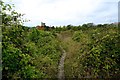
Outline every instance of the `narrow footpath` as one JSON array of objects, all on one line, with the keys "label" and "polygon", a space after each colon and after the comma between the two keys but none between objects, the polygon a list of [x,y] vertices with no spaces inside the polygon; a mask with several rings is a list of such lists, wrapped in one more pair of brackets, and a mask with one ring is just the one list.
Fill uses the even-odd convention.
[{"label": "narrow footpath", "polygon": [[64,62],[66,55],[66,53],[64,49],[60,46],[62,50],[62,56],[60,60],[60,62],[58,68],[59,69],[58,76],[58,80],[64,80],[65,79],[64,70]]},{"label": "narrow footpath", "polygon": [[67,43],[68,42],[69,42],[70,37],[71,39],[71,32],[69,31],[65,31],[63,32],[62,32],[58,34],[57,35],[58,40],[61,42],[60,49],[61,47],[62,55],[59,63],[58,70],[58,80],[65,80],[65,71],[64,66],[65,60],[67,56],[67,52],[64,50],[65,46]]}]

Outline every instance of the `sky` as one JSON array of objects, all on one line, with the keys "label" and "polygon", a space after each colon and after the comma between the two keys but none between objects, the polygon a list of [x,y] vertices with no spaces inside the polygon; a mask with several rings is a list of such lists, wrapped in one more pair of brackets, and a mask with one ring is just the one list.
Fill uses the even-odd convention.
[{"label": "sky", "polygon": [[81,25],[87,23],[101,24],[108,23],[118,22],[118,4],[119,0],[2,0],[9,3],[15,4],[15,10],[20,13],[25,14],[24,17],[24,19],[27,19],[31,21],[24,23],[25,26],[31,26],[29,27],[40,25],[42,21],[43,22],[46,23],[47,26],[62,26],[71,24],[72,25]]}]

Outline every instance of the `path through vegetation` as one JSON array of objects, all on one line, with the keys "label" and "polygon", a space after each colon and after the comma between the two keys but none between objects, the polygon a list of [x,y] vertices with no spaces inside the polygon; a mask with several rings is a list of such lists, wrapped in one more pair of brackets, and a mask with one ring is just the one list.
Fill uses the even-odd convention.
[{"label": "path through vegetation", "polygon": [[65,77],[64,72],[64,62],[66,55],[66,53],[64,49],[60,46],[62,50],[62,55],[59,65],[58,69],[59,69],[58,75],[58,79],[60,80],[64,80]]},{"label": "path through vegetation", "polygon": [[60,80],[64,80],[65,78],[64,66],[66,55],[67,55],[65,49],[64,50],[65,46],[63,46],[67,44],[65,44],[67,40],[66,40],[69,36],[65,33],[59,33],[61,34],[57,34],[58,38],[58,39],[61,43],[60,47],[62,52],[62,55],[59,63],[58,70],[59,70],[58,75],[58,79]]},{"label": "path through vegetation", "polygon": [[59,67],[58,78],[62,80],[65,78],[71,77],[71,78],[74,76],[70,75],[70,76],[66,74],[70,74],[73,67],[71,66],[77,63],[74,61],[74,58],[76,54],[77,53],[79,48],[80,48],[80,45],[72,40],[73,32],[69,31],[64,31],[58,34],[57,35],[59,42],[60,40],[61,45],[60,48],[61,46],[62,55],[61,60],[59,64],[59,65],[58,69]]}]

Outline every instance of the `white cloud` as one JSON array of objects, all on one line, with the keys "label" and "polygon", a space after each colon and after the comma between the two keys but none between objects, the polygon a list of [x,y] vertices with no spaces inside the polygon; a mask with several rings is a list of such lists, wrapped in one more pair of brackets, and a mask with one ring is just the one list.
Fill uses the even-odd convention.
[{"label": "white cloud", "polygon": [[[16,6],[16,10],[19,12],[27,14],[24,16],[32,21],[26,24],[26,25],[30,26],[34,26],[38,25],[42,21],[48,24],[49,25],[64,25],[71,24],[76,25],[83,24],[89,22],[99,22],[99,21],[103,22],[106,21],[101,19],[105,16],[111,17],[111,16],[116,14],[116,10],[113,8],[116,8],[118,0],[111,1],[105,0],[107,1],[101,0],[19,0],[19,3],[18,0],[13,0],[13,4],[14,2]],[[108,5],[110,1],[111,4],[109,6],[113,5],[113,6],[109,8]],[[115,1],[116,6],[114,5],[113,4]],[[108,10],[105,10],[106,9]]]}]

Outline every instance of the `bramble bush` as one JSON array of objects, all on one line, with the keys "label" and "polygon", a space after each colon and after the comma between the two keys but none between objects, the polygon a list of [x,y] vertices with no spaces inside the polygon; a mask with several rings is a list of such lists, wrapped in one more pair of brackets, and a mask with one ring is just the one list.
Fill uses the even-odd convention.
[{"label": "bramble bush", "polygon": [[[23,79],[38,78],[42,79],[43,78],[55,78],[57,77],[58,67],[58,62],[60,58],[60,55],[59,44],[56,40],[54,35],[51,34],[53,33],[46,31],[40,31],[34,28],[31,28],[23,26],[22,23],[24,20],[21,19],[22,14],[20,14],[14,11],[12,11],[12,6],[1,1],[0,3],[2,7],[2,17],[3,21],[2,28],[2,70],[3,74],[2,75],[3,79],[7,78],[8,79]],[[9,14],[6,13],[9,12]],[[14,19],[15,16],[15,21]]]},{"label": "bramble bush", "polygon": [[[87,32],[85,31],[82,32],[82,33],[79,31],[74,34],[73,39],[75,41],[79,42],[84,45],[87,46],[85,47],[80,49],[80,53],[81,55],[77,56],[80,58],[78,58],[83,67],[83,73],[77,73],[83,76],[88,76],[96,78],[118,78],[120,74],[119,75],[120,71],[120,66],[119,68],[120,64],[119,65],[120,61],[120,50],[118,44],[119,46],[119,40],[120,34],[118,32],[117,27],[113,27],[109,26],[111,27],[107,27],[107,32],[106,29],[103,27],[98,28],[91,30],[93,29],[89,30],[88,28]],[[89,36],[89,37],[84,36],[85,34]],[[81,43],[85,41],[86,39],[86,43]],[[88,42],[87,44],[87,40],[89,40]],[[86,48],[86,50],[84,49]]]}]

